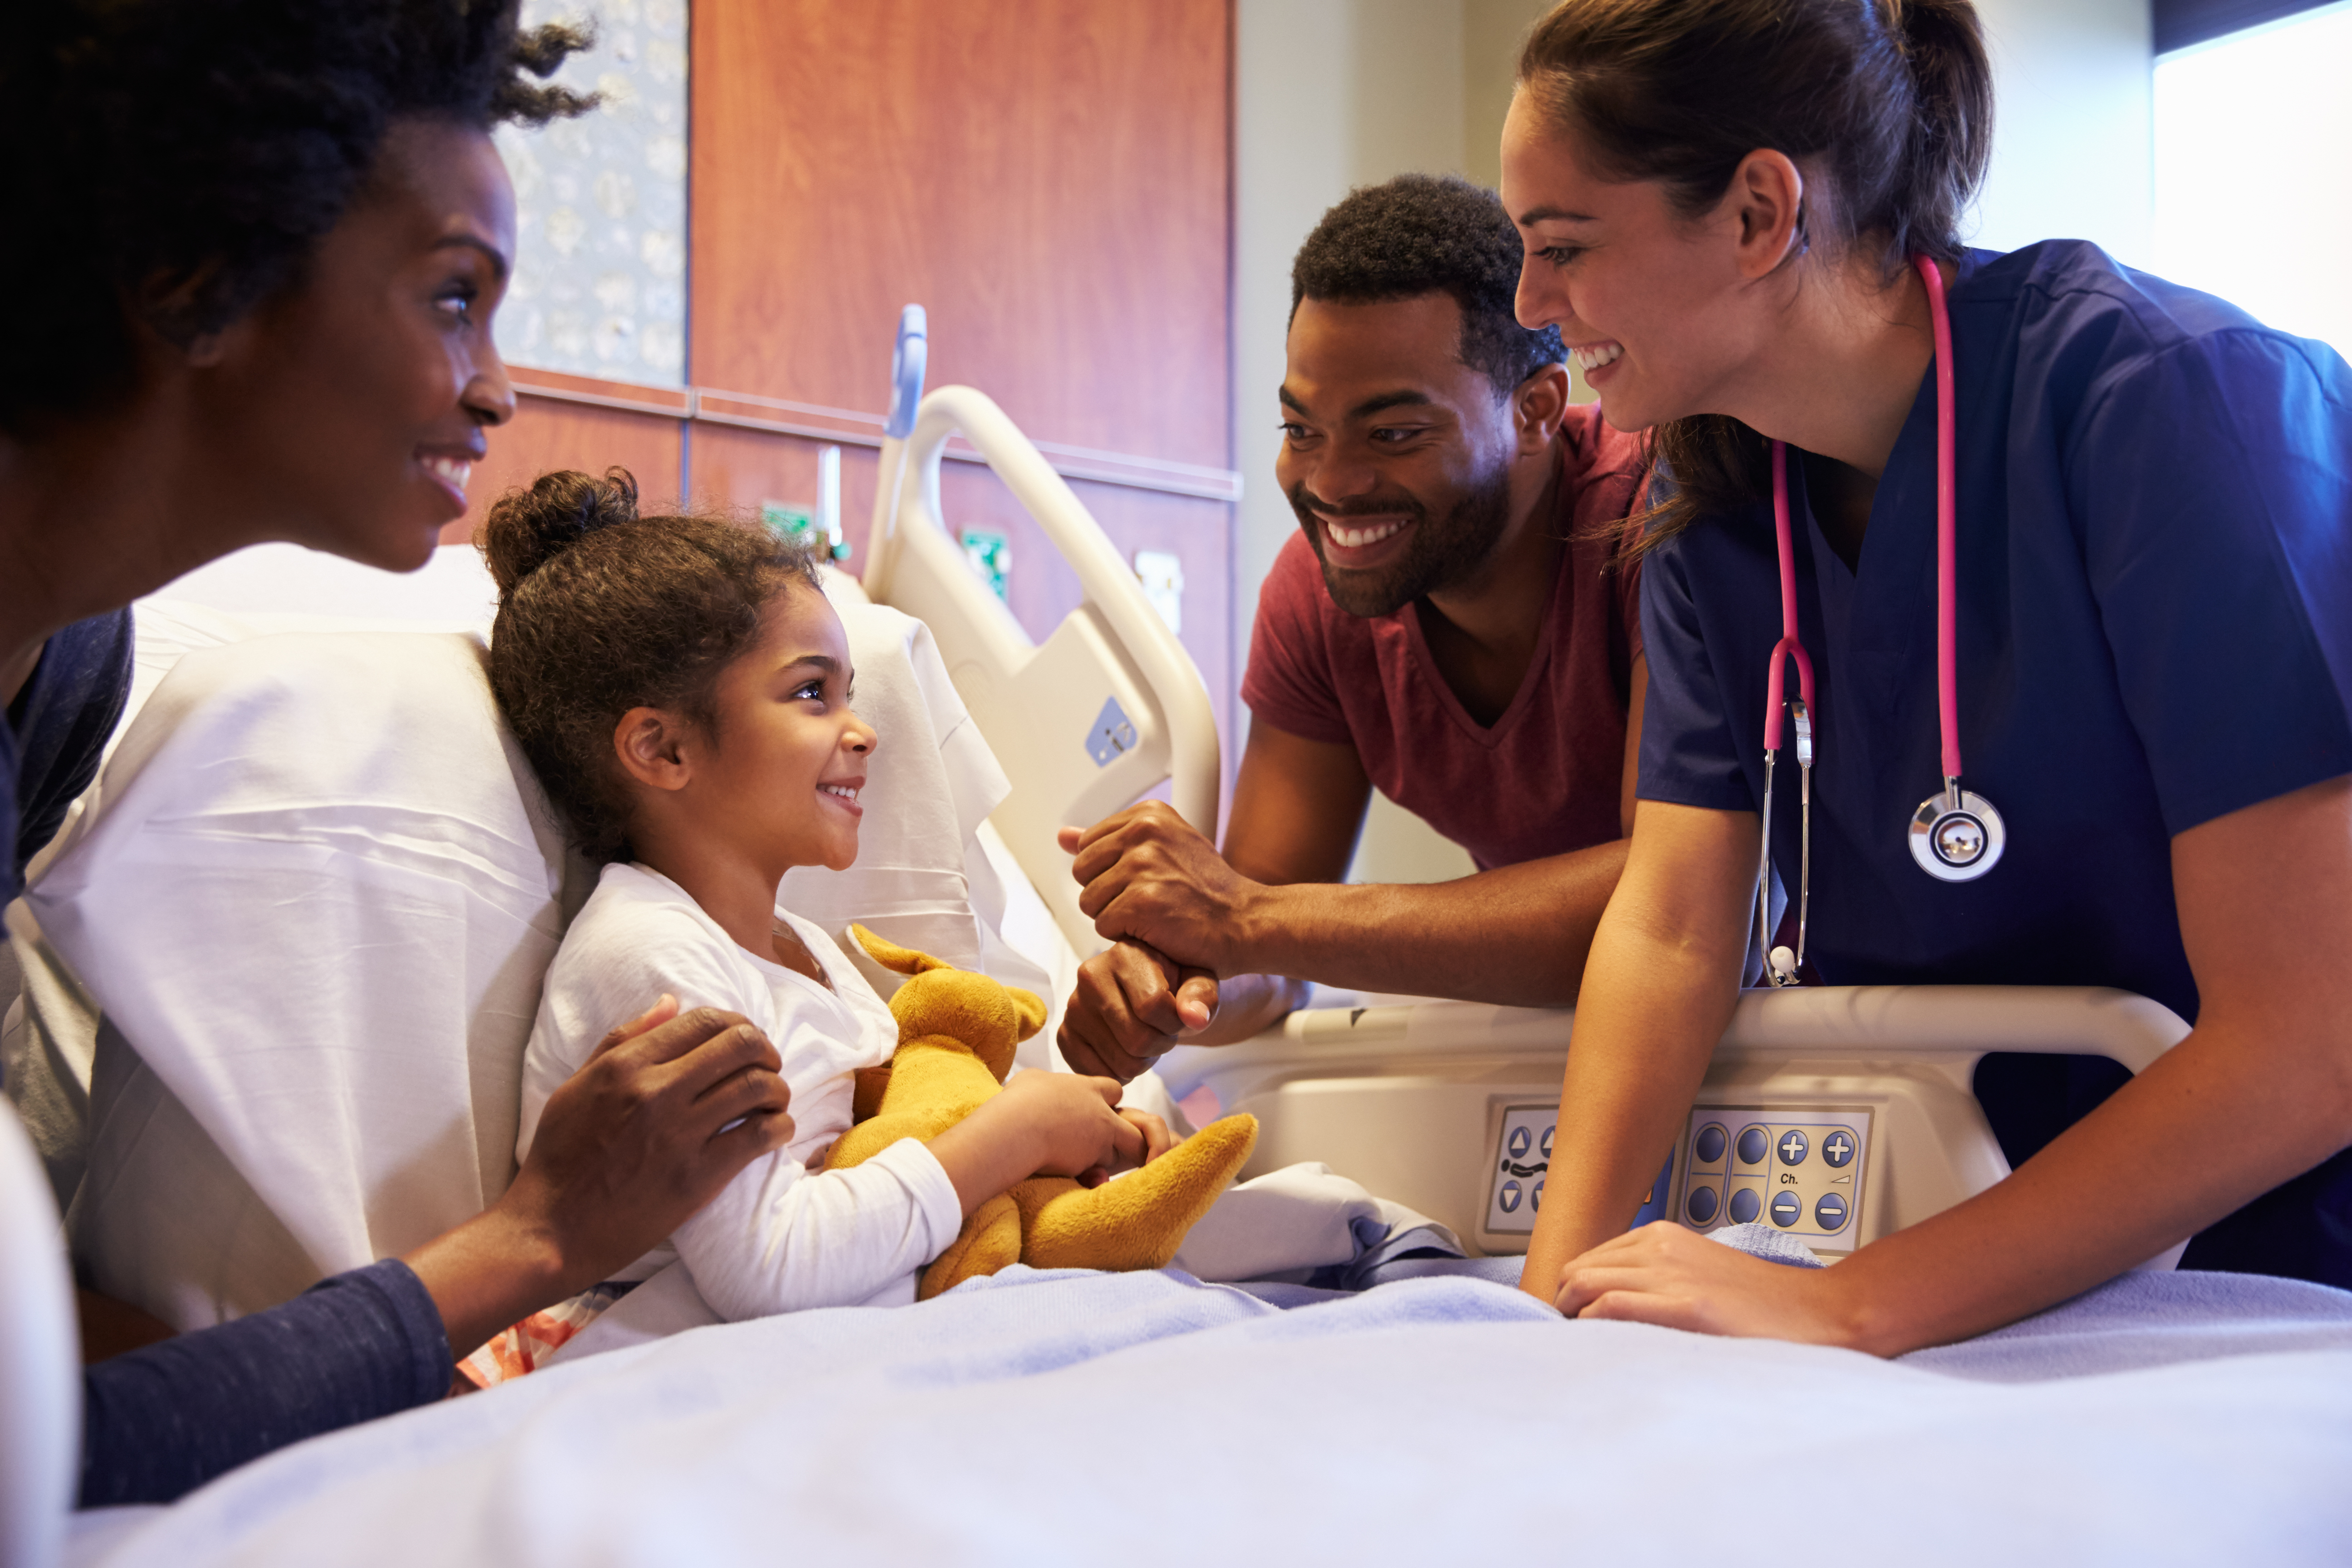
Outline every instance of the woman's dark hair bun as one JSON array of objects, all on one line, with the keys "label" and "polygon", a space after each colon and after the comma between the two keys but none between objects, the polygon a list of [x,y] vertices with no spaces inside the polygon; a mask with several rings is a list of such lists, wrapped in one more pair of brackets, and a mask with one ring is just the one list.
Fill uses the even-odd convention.
[{"label": "woman's dark hair bun", "polygon": [[517,585],[551,558],[593,531],[638,520],[638,489],[631,472],[616,465],[598,478],[573,469],[541,474],[528,489],[511,489],[494,503],[481,530],[481,544],[502,600],[511,595]]}]

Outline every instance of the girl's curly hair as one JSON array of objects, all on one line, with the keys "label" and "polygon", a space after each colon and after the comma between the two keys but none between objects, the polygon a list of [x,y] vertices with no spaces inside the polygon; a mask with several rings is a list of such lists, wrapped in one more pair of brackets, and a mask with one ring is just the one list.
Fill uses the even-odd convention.
[{"label": "girl's curly hair", "polygon": [[500,594],[489,658],[491,688],[509,725],[581,851],[596,863],[630,858],[630,797],[614,752],[613,733],[623,716],[638,706],[673,710],[717,734],[714,691],[721,671],[758,641],[766,604],[795,584],[821,594],[813,535],[779,536],[714,516],[638,516],[636,483],[625,469],[614,467],[601,478],[571,470],[548,472],[494,503],[478,537]]},{"label": "girl's curly hair", "polygon": [[220,330],[292,281],[365,183],[389,126],[405,117],[436,118],[484,128],[509,120],[535,125],[592,107],[595,99],[541,82],[589,38],[562,25],[520,30],[517,0],[47,0],[14,9],[0,34],[0,152],[11,208],[10,240],[0,247],[0,293],[23,306],[0,351],[0,429],[14,432],[102,405],[128,390],[134,369],[133,312],[173,342]]}]

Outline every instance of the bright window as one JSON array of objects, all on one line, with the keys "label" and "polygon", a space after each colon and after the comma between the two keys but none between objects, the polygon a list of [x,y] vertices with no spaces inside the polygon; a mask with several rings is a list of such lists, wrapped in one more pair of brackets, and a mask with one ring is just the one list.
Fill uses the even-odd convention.
[{"label": "bright window", "polygon": [[2327,343],[2352,358],[2352,4],[2347,2],[2159,58],[2154,68],[2156,273],[2230,300],[2267,324]]}]

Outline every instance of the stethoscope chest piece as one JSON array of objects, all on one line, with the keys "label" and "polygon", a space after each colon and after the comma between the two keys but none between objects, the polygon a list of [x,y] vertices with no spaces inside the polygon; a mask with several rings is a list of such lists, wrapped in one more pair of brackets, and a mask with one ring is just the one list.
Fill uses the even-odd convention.
[{"label": "stethoscope chest piece", "polygon": [[1947,882],[1968,882],[1985,875],[1999,862],[2005,847],[2006,830],[2000,814],[1984,796],[1949,786],[1921,803],[1909,823],[1908,844],[1914,862],[1931,876]]}]

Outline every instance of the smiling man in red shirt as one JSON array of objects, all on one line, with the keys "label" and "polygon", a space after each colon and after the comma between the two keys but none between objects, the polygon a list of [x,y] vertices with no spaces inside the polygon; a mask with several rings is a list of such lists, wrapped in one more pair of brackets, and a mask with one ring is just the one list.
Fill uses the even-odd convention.
[{"label": "smiling man in red shirt", "polygon": [[[1559,333],[1522,330],[1513,313],[1522,247],[1496,197],[1462,180],[1411,175],[1355,192],[1328,213],[1295,258],[1278,479],[1300,520],[1263,588],[1242,694],[1254,714],[1222,851],[1155,801],[1065,834],[1087,910],[1115,946],[1084,963],[1059,1040],[1072,1067],[1129,1079],[1177,1040],[1220,1044],[1255,1034],[1299,1003],[1307,983],[1523,1005],[1572,1003],[1592,932],[1624,862],[1644,686],[1634,561],[1622,560],[1618,524],[1634,506],[1644,469],[1639,441],[1604,426],[1594,405],[1573,405]],[[1341,886],[1374,786],[1470,852],[1478,874],[1433,886]]]}]

